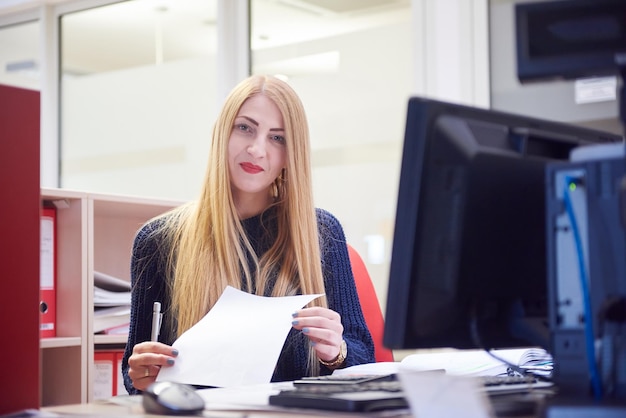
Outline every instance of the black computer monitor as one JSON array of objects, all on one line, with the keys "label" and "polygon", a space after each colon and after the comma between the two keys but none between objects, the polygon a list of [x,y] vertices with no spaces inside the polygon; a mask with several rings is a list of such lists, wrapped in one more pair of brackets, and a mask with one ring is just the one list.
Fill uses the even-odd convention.
[{"label": "black computer monitor", "polygon": [[549,347],[549,332],[547,322],[547,285],[545,211],[545,164],[550,161],[568,159],[570,151],[578,145],[621,140],[619,136],[570,125],[420,98],[409,99],[402,158],[385,318],[384,344],[391,349],[407,349],[444,347],[485,349],[536,346]]},{"label": "black computer monitor", "polygon": [[557,0],[559,1],[524,2],[515,4],[515,31],[518,79],[523,82],[556,79],[571,79],[622,74],[626,68],[626,2],[622,0]]}]

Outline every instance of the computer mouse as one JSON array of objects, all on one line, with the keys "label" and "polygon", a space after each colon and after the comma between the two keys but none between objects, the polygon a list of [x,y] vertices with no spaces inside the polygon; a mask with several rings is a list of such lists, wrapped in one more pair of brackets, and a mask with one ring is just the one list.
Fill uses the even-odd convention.
[{"label": "computer mouse", "polygon": [[143,393],[142,405],[145,411],[150,414],[169,415],[192,415],[201,413],[204,409],[205,404],[203,399],[192,386],[180,383],[162,381],[152,383]]}]

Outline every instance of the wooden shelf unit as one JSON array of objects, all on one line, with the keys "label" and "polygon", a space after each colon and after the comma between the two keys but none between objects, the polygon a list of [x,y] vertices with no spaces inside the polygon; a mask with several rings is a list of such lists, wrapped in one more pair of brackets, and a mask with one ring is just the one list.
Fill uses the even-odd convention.
[{"label": "wooden shelf unit", "polygon": [[126,336],[93,335],[93,319],[94,271],[99,271],[130,282],[130,261],[132,245],[136,231],[149,219],[177,206],[182,202],[74,191],[59,189],[41,189],[41,204],[53,204],[57,209],[56,224],[57,232],[57,281],[56,285],[57,309],[57,337],[40,339],[41,365],[41,405],[46,406],[89,402],[93,401],[94,351],[98,348],[124,348]]}]

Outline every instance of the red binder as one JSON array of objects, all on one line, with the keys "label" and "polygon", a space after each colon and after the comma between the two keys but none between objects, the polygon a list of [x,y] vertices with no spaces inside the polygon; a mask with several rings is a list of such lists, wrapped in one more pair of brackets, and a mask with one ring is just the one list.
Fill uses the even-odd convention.
[{"label": "red binder", "polygon": [[117,379],[116,389],[114,393],[115,396],[128,394],[124,384],[124,380],[122,372],[122,363],[123,359],[124,351],[117,351],[116,354],[116,360],[117,364],[116,369],[116,381]]},{"label": "red binder", "polygon": [[41,240],[40,255],[40,302],[39,306],[40,314],[40,338],[56,337],[56,210],[53,208],[43,208],[41,214],[41,223],[40,236]]},{"label": "red binder", "polygon": [[103,399],[107,399],[113,396],[127,393],[123,383],[123,377],[121,371],[121,366],[123,354],[122,350],[114,350],[96,350],[94,353],[94,361],[95,373],[93,381],[93,398],[96,400]]},{"label": "red binder", "polygon": [[116,364],[115,351],[99,350],[94,352],[94,360],[95,374],[93,380],[93,398],[96,400],[109,398],[115,395],[117,387],[116,372]]}]

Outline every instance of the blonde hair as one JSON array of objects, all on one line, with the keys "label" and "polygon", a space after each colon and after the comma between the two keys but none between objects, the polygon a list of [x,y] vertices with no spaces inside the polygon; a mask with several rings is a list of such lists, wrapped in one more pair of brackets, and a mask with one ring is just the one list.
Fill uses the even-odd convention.
[{"label": "blonde hair", "polygon": [[[252,76],[239,83],[228,96],[214,126],[207,170],[199,199],[175,210],[166,217],[165,229],[171,246],[168,262],[168,272],[173,312],[179,335],[196,323],[211,309],[227,285],[242,289],[242,273],[248,290],[256,289],[255,293],[263,296],[271,274],[278,274],[271,296],[324,293],[319,237],[311,181],[309,132],[304,108],[296,93],[287,83],[270,76]],[[282,174],[275,182],[272,192],[276,208],[278,229],[276,242],[259,260],[246,235],[234,204],[227,161],[228,143],[238,111],[247,98],[260,94],[264,95],[275,103],[283,116],[287,151],[286,166]],[[320,372],[313,350],[309,347],[309,368],[315,373]],[[250,272],[247,255],[252,257],[256,272]],[[319,298],[310,305],[326,306],[325,298]]]}]

